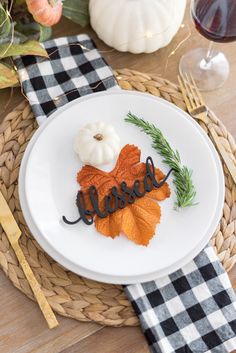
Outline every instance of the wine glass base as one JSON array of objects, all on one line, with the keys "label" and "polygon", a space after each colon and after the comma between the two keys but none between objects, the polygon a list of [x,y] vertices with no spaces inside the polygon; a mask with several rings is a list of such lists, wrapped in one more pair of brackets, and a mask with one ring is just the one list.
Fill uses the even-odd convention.
[{"label": "wine glass base", "polygon": [[191,73],[199,89],[203,91],[208,91],[216,89],[223,86],[229,75],[229,63],[227,59],[223,53],[215,50],[212,51],[211,58],[209,61],[206,60],[208,49],[204,48],[197,48],[188,52],[184,55],[182,57],[179,64],[179,71],[182,76],[185,73]]}]

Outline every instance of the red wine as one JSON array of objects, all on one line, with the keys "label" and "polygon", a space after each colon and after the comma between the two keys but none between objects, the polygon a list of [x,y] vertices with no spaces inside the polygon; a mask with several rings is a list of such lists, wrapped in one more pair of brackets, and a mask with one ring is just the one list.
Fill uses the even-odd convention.
[{"label": "red wine", "polygon": [[236,0],[195,0],[193,3],[192,14],[195,24],[197,30],[205,37],[210,40],[217,42],[231,42],[236,40]]}]

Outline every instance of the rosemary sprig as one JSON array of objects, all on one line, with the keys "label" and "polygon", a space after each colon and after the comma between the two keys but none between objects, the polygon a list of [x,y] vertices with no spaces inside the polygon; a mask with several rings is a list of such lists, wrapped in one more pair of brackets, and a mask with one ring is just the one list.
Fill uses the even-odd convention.
[{"label": "rosemary sprig", "polygon": [[152,147],[164,158],[162,162],[172,168],[173,168],[173,172],[174,182],[176,190],[175,191],[177,199],[175,203],[176,208],[182,208],[194,205],[194,199],[196,195],[196,190],[192,180],[192,171],[185,166],[181,165],[181,159],[178,151],[172,149],[170,145],[163,135],[161,131],[153,125],[143,119],[136,116],[130,112],[126,116],[125,121],[135,125],[152,138]]}]

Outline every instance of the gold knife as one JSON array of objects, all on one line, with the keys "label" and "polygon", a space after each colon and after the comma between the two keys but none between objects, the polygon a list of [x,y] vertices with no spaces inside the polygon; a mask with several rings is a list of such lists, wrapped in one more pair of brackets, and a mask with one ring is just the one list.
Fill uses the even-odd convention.
[{"label": "gold knife", "polygon": [[18,241],[21,235],[21,231],[18,226],[8,205],[1,192],[0,193],[0,222],[18,259],[19,262],[30,285],[35,297],[44,316],[50,329],[58,326],[58,322],[42,290],[31,269],[25,257],[23,252],[20,247]]}]

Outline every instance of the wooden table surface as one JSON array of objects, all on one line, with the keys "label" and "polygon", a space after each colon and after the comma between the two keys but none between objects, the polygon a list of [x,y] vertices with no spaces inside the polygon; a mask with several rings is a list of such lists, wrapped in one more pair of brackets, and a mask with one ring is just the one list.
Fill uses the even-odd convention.
[{"label": "wooden table surface", "polygon": [[[140,328],[105,328],[93,323],[81,323],[75,320],[59,317],[60,326],[53,330],[49,330],[36,304],[28,299],[11,284],[0,270],[0,306],[1,310],[0,321],[0,353],[148,353],[149,349],[141,332]],[[172,81],[177,82],[178,65],[181,55],[190,49],[200,46],[207,46],[208,42],[195,31],[187,9],[184,21],[185,27],[180,30],[170,45],[152,54],[145,54],[135,55],[127,53],[120,53],[114,50],[102,54],[113,68],[130,68],[149,73],[159,74]],[[224,87],[215,91],[203,94],[207,103],[223,121],[231,133],[236,137],[236,43],[231,43],[223,45],[219,44],[215,47],[222,49],[229,59],[231,67],[230,76]],[[95,33],[89,28],[83,29],[79,26],[67,20],[63,20],[60,24],[55,27],[53,33],[54,37],[76,34],[86,32],[94,39],[99,49],[104,51],[109,50],[97,37]],[[8,89],[0,91],[0,120],[23,99],[19,89],[15,89],[13,97],[4,112],[5,105],[9,97],[10,92]],[[167,56],[188,33],[188,25],[192,33],[190,39],[185,42],[175,55],[170,57],[168,67],[165,73],[165,67]],[[236,268],[230,272],[230,279],[236,289]]]}]

